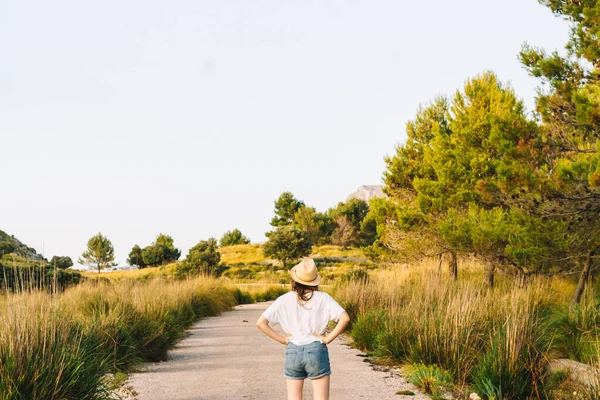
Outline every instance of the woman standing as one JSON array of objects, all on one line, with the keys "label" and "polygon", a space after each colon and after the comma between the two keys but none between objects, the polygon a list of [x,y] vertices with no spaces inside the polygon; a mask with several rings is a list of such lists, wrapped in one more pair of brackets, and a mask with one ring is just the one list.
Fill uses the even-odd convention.
[{"label": "woman standing", "polygon": [[[305,259],[290,270],[292,281],[292,291],[285,294],[276,299],[259,318],[257,322],[257,327],[268,336],[286,346],[284,374],[286,381],[288,400],[302,400],[303,386],[305,378],[311,379],[313,390],[314,400],[329,400],[330,376],[331,372],[327,345],[337,337],[345,328],[350,320],[348,314],[330,295],[317,290],[320,280],[314,260],[310,259]],[[283,337],[273,330],[269,324],[274,325],[279,323],[287,335]],[[338,322],[335,328],[329,334],[325,335],[327,324],[332,320]]]}]

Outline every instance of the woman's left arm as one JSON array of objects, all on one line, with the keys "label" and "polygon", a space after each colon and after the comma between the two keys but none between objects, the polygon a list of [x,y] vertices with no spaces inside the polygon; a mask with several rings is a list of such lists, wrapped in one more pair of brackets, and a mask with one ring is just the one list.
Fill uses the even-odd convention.
[{"label": "woman's left arm", "polygon": [[269,322],[262,314],[257,321],[256,326],[264,333],[271,338],[282,344],[287,345],[288,342],[292,335],[283,336],[279,334],[269,325]]},{"label": "woman's left arm", "polygon": [[314,334],[314,336],[318,337],[326,345],[332,342],[346,327],[350,321],[350,318],[347,312],[343,311],[340,315],[336,326],[328,335]]}]

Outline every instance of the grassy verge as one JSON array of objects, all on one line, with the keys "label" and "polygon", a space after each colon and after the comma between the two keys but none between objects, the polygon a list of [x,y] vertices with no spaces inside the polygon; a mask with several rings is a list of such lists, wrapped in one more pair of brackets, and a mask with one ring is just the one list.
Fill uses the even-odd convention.
[{"label": "grassy verge", "polygon": [[187,327],[200,318],[220,313],[235,304],[235,298],[231,290],[215,280],[207,278],[182,281],[155,280],[145,283],[135,282],[87,282],[55,295],[42,292],[8,293],[0,298],[0,399],[108,399],[105,376],[109,372],[128,371],[139,362],[165,359],[167,349],[179,340]]},{"label": "grassy verge", "polygon": [[473,390],[485,399],[512,399],[553,397],[553,381],[547,369],[549,359],[567,356],[585,361],[598,352],[599,316],[598,299],[590,292],[581,307],[573,313],[568,313],[568,301],[574,283],[558,278],[553,279],[541,278],[533,279],[524,287],[519,287],[509,278],[500,276],[494,289],[484,288],[482,268],[475,266],[462,270],[458,283],[453,281],[434,264],[411,267],[402,267],[369,273],[368,278],[350,279],[334,287],[332,294],[354,317],[351,332],[355,345],[383,361],[411,366],[410,375],[419,386],[435,397],[445,390],[452,390],[460,399]]}]

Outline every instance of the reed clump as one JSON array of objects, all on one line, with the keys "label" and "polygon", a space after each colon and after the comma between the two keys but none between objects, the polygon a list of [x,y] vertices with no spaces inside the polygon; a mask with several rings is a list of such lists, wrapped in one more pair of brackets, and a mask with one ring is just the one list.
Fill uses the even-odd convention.
[{"label": "reed clump", "polygon": [[[448,373],[459,396],[471,389],[486,399],[544,398],[548,392],[546,385],[549,358],[565,350],[560,345],[556,315],[568,305],[570,286],[557,278],[532,278],[523,288],[507,277],[501,277],[493,289],[483,285],[483,273],[474,268],[465,270],[458,281],[454,281],[434,264],[425,264],[417,266],[396,266],[392,269],[371,272],[368,279],[342,282],[333,289],[332,294],[353,316],[353,325],[350,331],[356,345],[380,358],[406,365],[434,366]],[[586,308],[585,327],[593,325],[592,311]]]},{"label": "reed clump", "polygon": [[106,374],[110,372],[127,371],[140,361],[154,361],[164,359],[169,348],[181,338],[185,329],[200,318],[220,313],[234,305],[235,301],[232,291],[214,279],[202,277],[185,281],[154,280],[147,282],[87,282],[60,293],[51,294],[46,291],[7,292],[0,300],[0,399],[107,399]]}]

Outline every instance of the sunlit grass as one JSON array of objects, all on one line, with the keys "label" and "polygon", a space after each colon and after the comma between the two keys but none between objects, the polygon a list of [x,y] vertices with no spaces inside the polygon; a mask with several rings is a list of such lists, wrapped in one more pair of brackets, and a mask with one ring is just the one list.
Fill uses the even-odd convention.
[{"label": "sunlit grass", "polygon": [[365,258],[362,250],[355,248],[349,248],[345,249],[340,246],[332,245],[325,245],[321,246],[314,246],[312,250],[312,256],[327,257],[338,257],[361,258]]},{"label": "sunlit grass", "polygon": [[[497,275],[495,288],[489,289],[484,284],[484,268],[474,260],[462,260],[458,281],[451,280],[447,270],[440,267],[436,259],[415,265],[394,265],[384,269],[368,271],[368,279],[344,281],[333,288],[333,295],[354,318],[351,333],[357,346],[379,357],[403,364],[435,365],[449,372],[458,391],[476,388],[486,398],[526,398],[543,392],[546,379],[548,359],[562,350],[555,340],[559,328],[554,322],[554,316],[566,307],[576,284],[570,280],[562,278],[532,277],[523,288],[510,276]],[[585,312],[589,315],[592,311],[588,306]],[[591,317],[587,315],[584,320],[589,321]]]},{"label": "sunlit grass", "polygon": [[128,280],[118,281],[92,280],[67,290],[61,294],[51,294],[46,291],[30,291],[19,293],[5,293],[0,298],[0,399],[106,399],[105,378],[107,372],[127,371],[142,360],[153,361],[165,359],[168,348],[182,337],[184,330],[201,317],[217,314],[236,304],[232,291],[214,278],[198,278],[182,281],[168,281],[157,279],[146,282]]},{"label": "sunlit grass", "polygon": [[102,271],[101,273],[84,271],[81,273],[84,277],[93,279],[106,278],[113,280],[134,280],[138,279],[143,280],[150,280],[156,278],[173,278],[175,275],[175,270],[177,263],[171,263],[163,266],[155,267],[148,267],[141,269],[135,269],[119,271]]},{"label": "sunlit grass", "polygon": [[[263,254],[262,244],[248,244],[244,245],[227,246],[219,249],[221,256],[221,263],[227,265],[252,264],[264,262],[270,259]],[[362,250],[354,248],[345,249],[340,246],[330,245],[314,246],[310,255],[317,257],[336,257],[359,258],[364,258]]]}]

